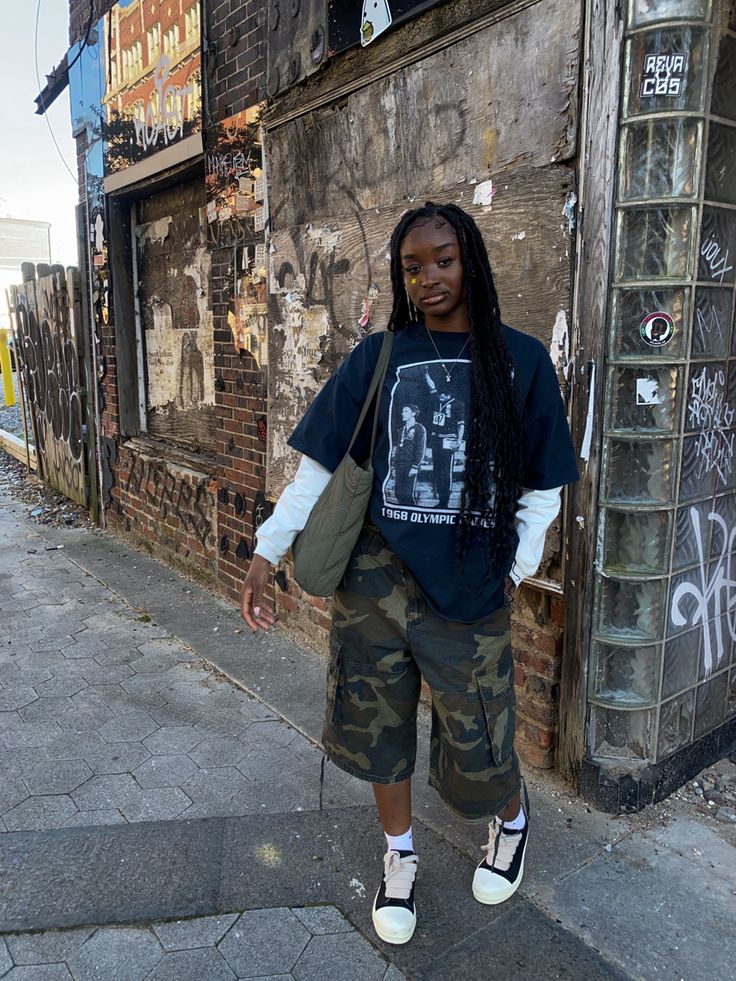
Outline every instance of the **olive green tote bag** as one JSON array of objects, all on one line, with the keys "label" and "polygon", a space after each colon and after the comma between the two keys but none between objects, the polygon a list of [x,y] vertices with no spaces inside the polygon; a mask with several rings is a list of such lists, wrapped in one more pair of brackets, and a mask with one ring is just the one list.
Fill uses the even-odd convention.
[{"label": "olive green tote bag", "polygon": [[[374,474],[372,460],[378,424],[381,390],[387,370],[394,334],[386,330],[373,377],[347,451],[315,505],[303,530],[299,533],[292,546],[294,577],[301,588],[311,595],[324,597],[333,595],[343,578],[349,559],[360,533],[370,498]],[[360,465],[351,457],[350,453],[375,396],[375,406],[369,454],[365,463]]]}]

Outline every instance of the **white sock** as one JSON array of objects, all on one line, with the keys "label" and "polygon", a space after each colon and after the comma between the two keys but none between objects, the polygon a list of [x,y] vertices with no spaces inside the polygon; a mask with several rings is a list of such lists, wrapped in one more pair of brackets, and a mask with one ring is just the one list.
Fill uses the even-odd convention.
[{"label": "white sock", "polygon": [[510,821],[504,821],[503,823],[504,829],[515,831],[523,830],[527,823],[523,805],[522,805],[516,818]]},{"label": "white sock", "polygon": [[411,825],[406,832],[400,835],[394,836],[384,832],[387,842],[388,850],[407,851],[414,852],[413,839],[413,831]]}]

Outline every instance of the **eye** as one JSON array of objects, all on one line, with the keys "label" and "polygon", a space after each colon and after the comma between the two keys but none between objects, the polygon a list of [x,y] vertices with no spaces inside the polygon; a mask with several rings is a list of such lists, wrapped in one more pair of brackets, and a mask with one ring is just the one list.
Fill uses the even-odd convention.
[{"label": "eye", "polygon": [[420,270],[420,266],[414,265],[404,268],[405,274],[413,275],[417,274]]},{"label": "eye", "polygon": [[438,260],[438,266],[445,268],[449,266],[454,261],[452,257],[445,257]]}]

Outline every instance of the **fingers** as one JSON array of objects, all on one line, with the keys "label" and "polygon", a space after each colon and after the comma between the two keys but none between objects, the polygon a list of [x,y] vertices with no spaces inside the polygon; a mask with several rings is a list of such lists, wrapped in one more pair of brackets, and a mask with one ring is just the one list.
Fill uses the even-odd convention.
[{"label": "fingers", "polygon": [[260,629],[266,631],[276,623],[276,616],[272,607],[263,604],[263,592],[264,584],[257,580],[253,581],[246,580],[241,595],[241,615],[252,631],[256,632]]}]

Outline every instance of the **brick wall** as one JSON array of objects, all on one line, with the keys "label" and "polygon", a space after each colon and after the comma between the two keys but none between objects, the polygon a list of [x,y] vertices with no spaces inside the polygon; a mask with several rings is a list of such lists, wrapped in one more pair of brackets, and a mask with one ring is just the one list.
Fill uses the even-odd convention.
[{"label": "brick wall", "polygon": [[212,119],[223,119],[264,100],[266,64],[265,33],[267,17],[267,4],[256,0],[211,0],[205,3],[206,36],[210,46],[207,56],[207,74],[209,85],[208,108]]},{"label": "brick wall", "polygon": [[94,3],[94,12],[92,20],[94,26],[107,10],[114,6],[115,0],[69,0],[69,9],[70,13],[69,24],[69,42],[70,46],[82,40],[85,36],[90,14],[90,2]]}]

